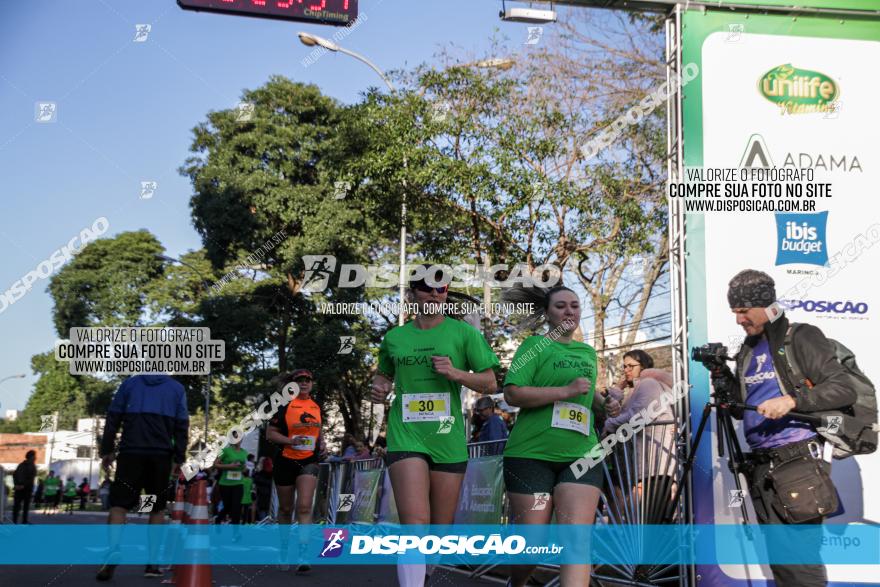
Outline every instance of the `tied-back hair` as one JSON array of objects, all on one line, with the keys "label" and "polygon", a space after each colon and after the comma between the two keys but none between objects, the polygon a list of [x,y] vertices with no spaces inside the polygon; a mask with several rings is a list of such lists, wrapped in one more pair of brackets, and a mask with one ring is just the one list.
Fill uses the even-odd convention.
[{"label": "tied-back hair", "polygon": [[569,291],[577,295],[575,291],[565,285],[558,285],[550,288],[544,288],[536,286],[518,286],[505,290],[502,294],[502,301],[507,303],[522,304],[529,304],[532,312],[522,320],[516,331],[527,330],[536,330],[546,319],[546,315],[552,296],[561,291]]}]

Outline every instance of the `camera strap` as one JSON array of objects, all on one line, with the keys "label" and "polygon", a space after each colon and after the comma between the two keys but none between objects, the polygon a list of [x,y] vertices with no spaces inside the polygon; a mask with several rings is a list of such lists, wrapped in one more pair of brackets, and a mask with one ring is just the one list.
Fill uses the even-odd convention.
[{"label": "camera strap", "polygon": [[782,353],[784,355],[788,373],[791,381],[794,386],[795,392],[800,392],[803,388],[810,389],[813,387],[812,382],[804,376],[794,356],[794,352],[792,344],[793,340],[793,335],[799,324],[795,323],[791,323],[786,331]]}]

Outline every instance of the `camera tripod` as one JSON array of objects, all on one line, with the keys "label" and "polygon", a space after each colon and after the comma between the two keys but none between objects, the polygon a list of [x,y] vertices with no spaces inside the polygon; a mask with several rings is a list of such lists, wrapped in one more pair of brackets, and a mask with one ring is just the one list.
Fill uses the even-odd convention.
[{"label": "camera tripod", "polygon": [[[742,486],[739,474],[743,473],[748,480],[750,466],[743,452],[736,434],[731,409],[757,411],[756,406],[730,400],[728,390],[719,390],[716,386],[716,393],[704,406],[692,448],[683,468],[681,480],[663,518],[664,523],[670,523],[672,519],[683,490],[685,481],[692,470],[695,458],[712,409],[716,407],[716,428],[719,432],[718,437],[718,456],[724,458],[726,445],[730,453],[728,465],[733,476],[738,495],[743,496]],[[820,417],[796,412],[790,412],[785,416],[819,425],[823,422]],[[744,526],[750,523],[744,498],[739,505],[742,515]]]}]

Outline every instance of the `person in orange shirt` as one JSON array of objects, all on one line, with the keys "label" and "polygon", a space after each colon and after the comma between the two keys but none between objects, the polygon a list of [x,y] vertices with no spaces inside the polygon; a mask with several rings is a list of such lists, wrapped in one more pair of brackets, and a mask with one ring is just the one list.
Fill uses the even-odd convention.
[{"label": "person in orange shirt", "polygon": [[[277,445],[281,450],[274,460],[273,477],[278,497],[278,523],[282,531],[282,558],[286,558],[289,523],[291,525],[294,502],[296,506],[296,520],[302,529],[313,523],[312,506],[319,471],[318,464],[322,455],[326,452],[321,432],[322,418],[320,406],[310,397],[313,386],[313,375],[308,369],[298,369],[279,378],[279,384],[282,388],[292,382],[298,386],[298,393],[284,408],[280,408],[267,426],[267,440]],[[310,566],[302,561],[297,567],[297,574],[310,571]],[[287,566],[282,559],[281,566],[285,571]]]}]

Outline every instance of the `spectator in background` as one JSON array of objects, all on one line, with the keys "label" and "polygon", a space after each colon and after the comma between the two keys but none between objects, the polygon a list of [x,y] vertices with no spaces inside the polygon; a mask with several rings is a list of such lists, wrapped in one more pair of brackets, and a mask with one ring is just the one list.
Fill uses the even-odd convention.
[{"label": "spectator in background", "polygon": [[379,435],[376,439],[373,449],[372,454],[373,458],[384,458],[387,451],[387,438],[383,435]]},{"label": "spectator in background", "polygon": [[273,462],[270,457],[262,457],[259,462],[255,470],[255,474],[253,480],[256,491],[256,514],[257,521],[263,520],[269,515],[271,507],[272,484]]},{"label": "spectator in background", "polygon": [[110,481],[106,477],[99,487],[98,494],[102,507],[102,511],[106,511],[109,510]]},{"label": "spectator in background", "polygon": [[508,430],[502,418],[495,413],[495,404],[493,399],[486,396],[482,396],[477,401],[475,405],[475,411],[479,416],[482,423],[478,435],[478,442],[483,442],[505,440],[508,436]]},{"label": "spectator in background", "polygon": [[43,501],[44,487],[45,487],[43,479],[39,479],[36,490],[34,494],[34,508],[36,509],[41,505]]},{"label": "spectator in background", "polygon": [[253,501],[253,479],[249,470],[243,471],[242,488],[241,511],[242,509],[241,518],[243,524],[250,524],[254,522],[254,509],[255,507]]},{"label": "spectator in background", "polygon": [[[483,395],[474,406],[474,411],[481,421],[480,430],[477,436],[477,442],[492,442],[506,439],[508,434],[507,427],[499,415],[495,413],[495,401],[490,397]],[[495,444],[486,445],[483,449],[483,455],[493,455],[501,454],[504,449],[499,441]]]},{"label": "spectator in background", "polygon": [[88,479],[84,478],[82,482],[79,486],[79,490],[78,493],[80,497],[80,501],[79,510],[84,511],[86,507],[87,502],[90,495],[91,490]]},{"label": "spectator in background", "polygon": [[372,456],[369,449],[364,441],[359,439],[355,439],[353,446],[353,450],[351,456],[347,457],[346,460],[363,460],[372,458]]},{"label": "spectator in background", "polygon": [[355,447],[355,443],[356,439],[354,435],[350,433],[346,433],[343,437],[341,448],[340,457],[345,460],[352,460],[352,459],[357,451]]},{"label": "spectator in background", "polygon": [[255,459],[255,455],[249,453],[247,458],[246,465],[247,471],[249,477],[253,478],[253,474],[255,469],[256,464]]},{"label": "spectator in background", "polygon": [[[97,573],[96,579],[103,582],[111,579],[120,556],[119,547],[121,525],[125,523],[127,511],[139,504],[141,492],[157,497],[149,516],[149,525],[165,524],[165,510],[171,487],[169,479],[178,477],[188,443],[189,422],[185,387],[169,375],[153,374],[142,374],[125,379],[113,397],[108,412],[100,449],[104,471],[109,475],[111,465],[116,461],[116,471],[110,491],[110,509],[108,524],[120,526],[115,532],[111,529],[111,547],[107,561]],[[156,564],[159,543],[151,539],[148,545],[148,561],[144,573],[145,577],[161,577],[162,573]],[[122,434],[117,448],[116,435],[121,428]]]},{"label": "spectator in background", "polygon": [[64,488],[64,501],[66,508],[65,508],[68,513],[72,515],[73,513],[73,508],[74,500],[77,495],[77,486],[73,478],[68,478],[67,482]]},{"label": "spectator in background", "polygon": [[61,481],[59,477],[56,477],[54,471],[50,471],[45,482],[44,497],[45,495],[46,510],[57,510],[60,498],[61,490]]},{"label": "spectator in background", "polygon": [[[667,404],[664,411],[651,418],[645,418],[645,426],[636,440],[631,441],[630,446],[639,445],[639,451],[624,451],[613,461],[614,465],[631,469],[627,471],[617,471],[611,476],[618,489],[625,490],[625,481],[632,485],[632,489],[642,502],[652,506],[640,510],[642,524],[662,524],[667,504],[674,494],[674,474],[677,467],[674,421],[673,407]],[[673,381],[670,373],[653,368],[654,361],[645,351],[635,350],[624,354],[624,378],[628,385],[632,385],[632,390],[626,393],[618,387],[609,390],[606,406],[607,418],[604,425],[604,436],[615,434],[619,427],[631,421],[635,415],[646,410],[649,405],[659,401],[662,394],[672,394]],[[652,422],[664,423],[651,427]],[[634,497],[630,503],[637,503]],[[637,456],[637,462],[631,462]]]},{"label": "spectator in background", "polygon": [[13,523],[17,525],[20,509],[22,512],[22,524],[28,524],[28,514],[31,498],[33,492],[34,482],[37,472],[35,464],[36,454],[35,450],[28,450],[25,456],[25,460],[18,465],[13,475]]},{"label": "spectator in background", "polygon": [[619,415],[623,403],[627,401],[633,392],[642,370],[653,368],[654,364],[653,358],[646,352],[636,348],[624,354],[623,361],[623,371],[619,380],[615,386],[608,390],[605,408],[606,415],[613,418]]}]

